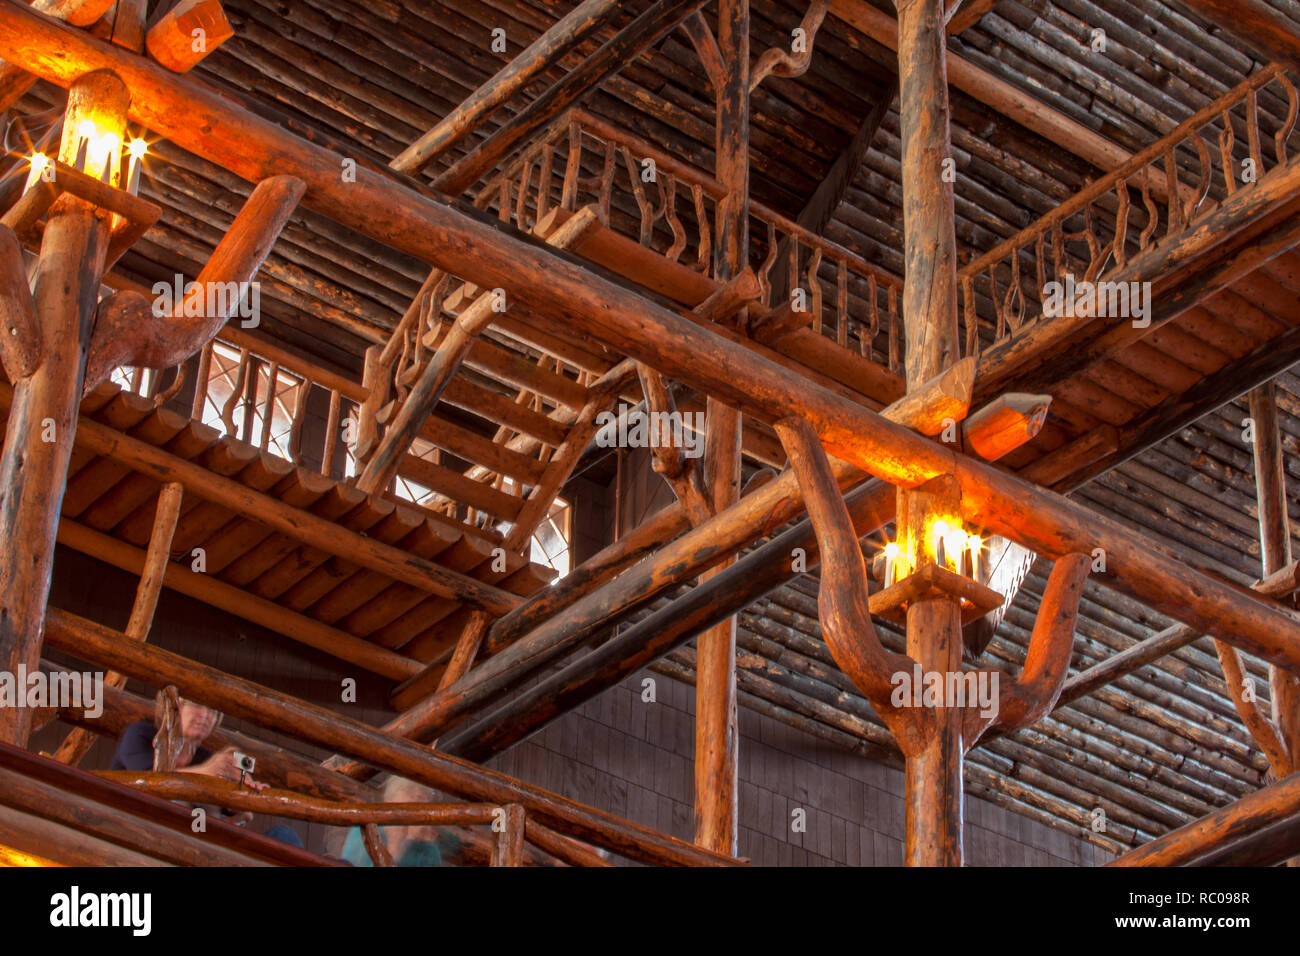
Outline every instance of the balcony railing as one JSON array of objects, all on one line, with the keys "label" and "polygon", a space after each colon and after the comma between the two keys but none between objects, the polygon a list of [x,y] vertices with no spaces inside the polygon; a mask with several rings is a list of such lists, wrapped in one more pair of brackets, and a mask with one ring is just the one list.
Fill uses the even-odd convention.
[{"label": "balcony railing", "polygon": [[966,355],[974,355],[1041,319],[1050,283],[1095,282],[1124,267],[1139,254],[1195,226],[1236,191],[1251,188],[1294,161],[1290,147],[1297,120],[1297,88],[1280,67],[1263,69],[1183,122],[1170,133],[1097,180],[1033,224],[959,270],[962,325]]},{"label": "balcony railing", "polygon": [[[714,278],[717,207],[725,191],[713,177],[576,107],[479,192],[476,204],[524,230],[531,230],[557,206],[571,212],[592,204],[603,224],[707,278]],[[809,327],[842,346],[896,371],[902,364],[901,281],[847,249],[804,228],[758,202],[750,202],[750,230],[753,267],[760,281],[763,305],[771,307],[801,289],[810,315]]]}]

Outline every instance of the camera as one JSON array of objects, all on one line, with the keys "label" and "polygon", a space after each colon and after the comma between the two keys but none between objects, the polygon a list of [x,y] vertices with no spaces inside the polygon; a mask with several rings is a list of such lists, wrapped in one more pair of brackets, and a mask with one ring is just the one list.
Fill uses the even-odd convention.
[{"label": "camera", "polygon": [[235,763],[237,767],[242,774],[253,774],[255,767],[255,758],[245,754],[237,752],[234,756]]}]

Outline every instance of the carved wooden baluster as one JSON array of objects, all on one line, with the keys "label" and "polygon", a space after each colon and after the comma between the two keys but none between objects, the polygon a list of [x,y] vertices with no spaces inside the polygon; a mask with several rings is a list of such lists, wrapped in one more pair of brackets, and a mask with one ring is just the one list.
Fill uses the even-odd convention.
[{"label": "carved wooden baluster", "polygon": [[532,179],[532,173],[534,166],[534,157],[530,154],[524,158],[521,164],[521,170],[517,196],[515,204],[514,217],[515,225],[521,230],[527,231],[530,227],[527,221],[527,208]]},{"label": "carved wooden baluster", "polygon": [[653,232],[653,227],[655,219],[653,205],[649,199],[640,175],[640,169],[627,146],[620,149],[624,159],[632,191],[640,213],[639,243],[644,246],[648,246]]},{"label": "carved wooden baluster", "polygon": [[210,383],[211,366],[213,350],[215,346],[215,340],[206,344],[200,351],[195,380],[195,388],[194,395],[191,405],[191,418],[196,421],[202,421],[207,399]]},{"label": "carved wooden baluster", "polygon": [[1046,236],[1041,232],[1035,237],[1034,254],[1038,292],[1041,297],[1048,283],[1046,267]]},{"label": "carved wooden baluster", "polygon": [[1173,148],[1168,148],[1165,153],[1165,178],[1168,195],[1166,202],[1168,214],[1168,219],[1166,235],[1171,235],[1181,230],[1185,225],[1180,198],[1180,186],[1178,176],[1178,169]]},{"label": "carved wooden baluster", "polygon": [[576,121],[571,120],[568,126],[568,147],[561,199],[561,207],[571,213],[576,211],[582,155],[582,132]]},{"label": "carved wooden baluster", "polygon": [[279,372],[279,362],[271,362],[269,368],[266,397],[263,404],[262,415],[263,419],[259,447],[263,451],[267,451],[269,442],[275,407],[277,379]]},{"label": "carved wooden baluster", "polygon": [[227,400],[222,409],[220,419],[225,428],[226,435],[235,435],[234,413],[236,408],[243,397],[250,359],[249,351],[245,348],[241,348],[235,383]]},{"label": "carved wooden baluster", "polygon": [[891,283],[888,287],[887,296],[889,327],[889,368],[894,371],[899,371],[902,366],[902,359],[900,346],[901,316],[899,316],[897,287]]},{"label": "carved wooden baluster", "polygon": [[821,335],[823,319],[823,292],[820,279],[818,275],[823,255],[821,247],[813,249],[806,275],[809,293],[809,306],[812,311],[813,317],[812,327],[814,332]]},{"label": "carved wooden baluster", "polygon": [[699,239],[696,270],[707,276],[710,272],[713,258],[713,252],[710,228],[710,217],[707,210],[705,195],[701,184],[694,183],[692,189]]},{"label": "carved wooden baluster", "polygon": [[536,217],[538,222],[542,221],[550,209],[551,191],[554,172],[554,165],[556,149],[554,143],[548,143],[543,147],[539,161],[539,185],[536,204]]},{"label": "carved wooden baluster", "polygon": [[613,143],[606,143],[604,162],[600,179],[598,198],[598,214],[601,224],[608,226],[616,165],[616,151]]},{"label": "carved wooden baluster", "polygon": [[183,363],[175,367],[175,375],[171,384],[154,398],[154,407],[159,408],[164,406],[172,400],[185,386],[189,377],[190,365]]},{"label": "carved wooden baluster", "polygon": [[672,174],[661,171],[658,175],[662,204],[661,213],[672,232],[673,241],[664,254],[671,262],[678,262],[687,244],[687,233],[677,214],[677,179]]},{"label": "carved wooden baluster", "polygon": [[965,357],[978,357],[980,344],[978,333],[978,316],[975,303],[974,282],[972,276],[965,276],[962,281],[963,311],[966,326]]},{"label": "carved wooden baluster", "polygon": [[511,202],[511,184],[509,180],[503,176],[499,187],[498,200],[498,218],[501,223],[509,223],[511,214],[510,204]]},{"label": "carved wooden baluster", "polygon": [[308,401],[313,385],[303,377],[298,381],[294,391],[294,405],[288,442],[288,449],[289,459],[296,465],[302,465],[302,452],[303,432],[307,416]]},{"label": "carved wooden baluster", "polygon": [[1263,177],[1264,173],[1260,135],[1257,89],[1251,86],[1246,95],[1247,125],[1247,132],[1250,158],[1253,162],[1256,179]]},{"label": "carved wooden baluster", "polygon": [[1112,245],[1112,250],[1117,266],[1122,268],[1127,263],[1127,254],[1126,247],[1130,201],[1127,178],[1120,178],[1116,185],[1118,203],[1116,217],[1116,226],[1114,239]]},{"label": "carved wooden baluster", "polygon": [[[880,330],[879,296],[879,284],[874,274],[869,274],[867,279],[868,289],[868,330],[864,353],[869,359],[874,357],[875,342]],[[890,361],[888,348],[885,353],[886,362]]]},{"label": "carved wooden baluster", "polygon": [[1286,143],[1294,129],[1300,109],[1300,98],[1298,98],[1296,88],[1285,73],[1279,73],[1277,79],[1284,87],[1288,100],[1288,113],[1274,136],[1276,158],[1279,165],[1286,163],[1287,159]]},{"label": "carved wooden baluster", "polygon": [[998,264],[994,263],[989,266],[988,273],[990,298],[993,303],[996,319],[994,341],[1001,341],[1007,334],[1007,324],[1005,310],[1005,304],[998,293],[996,272]]},{"label": "carved wooden baluster", "polygon": [[769,308],[773,306],[771,279],[771,272],[777,261],[779,250],[779,242],[775,222],[767,222],[767,248],[764,260],[757,274],[759,283],[761,300],[764,305]]},{"label": "carved wooden baluster", "polygon": [[1189,224],[1208,195],[1212,184],[1212,163],[1208,148],[1199,133],[1193,133],[1193,140],[1197,153],[1200,170],[1200,176],[1197,185],[1190,194],[1184,208],[1184,218]]},{"label": "carved wooden baluster", "polygon": [[1150,167],[1144,167],[1142,171],[1142,183],[1141,190],[1145,207],[1148,215],[1148,223],[1139,237],[1139,251],[1147,249],[1151,240],[1159,226],[1159,208],[1151,194],[1150,183]]},{"label": "carved wooden baluster", "polygon": [[848,269],[846,259],[837,258],[837,299],[836,308],[837,342],[843,347],[848,347],[849,320],[848,297]]},{"label": "carved wooden baluster", "polygon": [[1237,167],[1234,154],[1235,144],[1235,137],[1230,112],[1225,109],[1222,114],[1223,129],[1219,133],[1218,140],[1225,181],[1225,187],[1229,195],[1235,192],[1238,187],[1237,178]]}]

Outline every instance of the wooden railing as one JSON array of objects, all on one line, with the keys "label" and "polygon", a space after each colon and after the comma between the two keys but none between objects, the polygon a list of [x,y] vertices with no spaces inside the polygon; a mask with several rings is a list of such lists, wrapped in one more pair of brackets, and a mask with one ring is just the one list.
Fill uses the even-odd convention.
[{"label": "wooden railing", "polygon": [[[577,107],[481,190],[475,204],[528,231],[558,205],[571,212],[593,204],[603,224],[708,278],[714,278],[717,203],[725,191],[715,179]],[[803,290],[812,330],[893,370],[902,368],[901,281],[845,248],[802,227],[759,202],[750,201],[750,228],[753,265],[761,286],[763,303],[771,308],[796,290]]]},{"label": "wooden railing", "polygon": [[1075,283],[1098,281],[1114,270],[1124,268],[1134,256],[1194,226],[1227,197],[1266,178],[1293,161],[1288,148],[1297,120],[1297,88],[1281,68],[1273,66],[1256,73],[1116,169],[1099,178],[1045,216],[959,270],[961,317],[966,354],[972,356],[1042,318],[1046,288],[1071,276]]}]

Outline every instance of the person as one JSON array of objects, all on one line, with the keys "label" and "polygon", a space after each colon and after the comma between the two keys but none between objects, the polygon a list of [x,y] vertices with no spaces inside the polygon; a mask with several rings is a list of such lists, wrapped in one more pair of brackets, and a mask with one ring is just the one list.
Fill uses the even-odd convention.
[{"label": "person", "polygon": [[[395,867],[437,867],[442,865],[441,853],[438,844],[438,832],[435,826],[380,826],[379,829]],[[382,792],[382,803],[433,803],[433,791],[412,781],[392,775],[385,783]],[[374,865],[365,844],[361,827],[353,827],[348,831],[340,856],[343,861],[359,867],[369,867]]]},{"label": "person", "polygon": [[[240,769],[237,759],[238,751],[231,746],[215,752],[202,747],[201,743],[213,732],[220,718],[219,712],[181,698],[179,708],[181,746],[176,762],[176,772],[200,774],[238,782],[257,791],[266,790],[269,784],[258,781]],[[114,770],[151,771],[154,766],[155,755],[153,742],[158,732],[152,721],[140,721],[126,726],[120,736],[110,766]],[[297,833],[289,825],[277,824],[266,831],[265,835],[300,848],[304,846]],[[252,812],[244,811],[226,816],[227,821],[242,826],[252,821]]]}]

